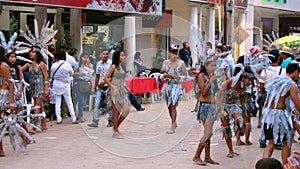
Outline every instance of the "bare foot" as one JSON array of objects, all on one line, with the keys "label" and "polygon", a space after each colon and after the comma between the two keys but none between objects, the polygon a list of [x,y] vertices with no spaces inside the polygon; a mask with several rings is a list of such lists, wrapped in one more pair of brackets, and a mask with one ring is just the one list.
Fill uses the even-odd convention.
[{"label": "bare foot", "polygon": [[196,164],[201,165],[207,165],[207,163],[203,161],[199,158],[194,157],[193,160]]},{"label": "bare foot", "polygon": [[207,163],[218,165],[219,165],[219,163],[215,161],[210,158],[206,158],[204,161]]},{"label": "bare foot", "polygon": [[236,144],[236,146],[245,145],[247,145],[245,143],[241,141],[237,141]]}]

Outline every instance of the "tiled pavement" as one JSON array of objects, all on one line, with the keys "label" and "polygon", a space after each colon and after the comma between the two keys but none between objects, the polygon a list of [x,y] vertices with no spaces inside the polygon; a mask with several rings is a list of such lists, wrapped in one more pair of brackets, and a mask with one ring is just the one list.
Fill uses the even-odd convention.
[{"label": "tiled pavement", "polygon": [[[220,134],[215,134],[212,138],[211,154],[213,159],[221,163],[217,166],[210,165],[204,166],[199,166],[192,162],[192,158],[197,147],[199,138],[202,136],[203,128],[195,119],[195,114],[190,111],[194,107],[195,99],[181,101],[178,108],[178,127],[175,134],[169,135],[164,132],[168,129],[170,121],[168,113],[164,103],[160,102],[153,104],[144,104],[146,111],[138,112],[132,109],[131,113],[121,126],[120,129],[126,139],[116,139],[112,138],[112,129],[106,127],[107,116],[103,117],[98,128],[90,128],[86,126],[91,120],[92,115],[91,112],[85,112],[87,121],[78,125],[72,125],[70,119],[65,119],[63,124],[57,125],[54,121],[50,122],[48,131],[35,134],[34,137],[38,143],[29,145],[25,152],[18,151],[14,153],[9,143],[8,137],[4,137],[4,144],[6,157],[0,159],[0,169],[74,169],[87,168],[92,169],[97,168],[102,169],[133,169],[137,168],[150,169],[154,168],[191,169],[196,168],[249,169],[253,169],[256,161],[261,158],[263,150],[259,148],[258,140],[259,136],[259,129],[256,128],[257,121],[256,117],[252,118],[253,124],[253,131],[251,136],[252,146],[234,146],[235,151],[241,154],[237,157],[230,159],[226,157],[228,151],[225,143]],[[275,158],[280,159],[280,151],[276,150],[273,154]],[[299,143],[293,144],[293,150],[299,150]],[[219,122],[216,122],[215,127],[220,126]],[[235,138],[233,142],[235,145]]]}]

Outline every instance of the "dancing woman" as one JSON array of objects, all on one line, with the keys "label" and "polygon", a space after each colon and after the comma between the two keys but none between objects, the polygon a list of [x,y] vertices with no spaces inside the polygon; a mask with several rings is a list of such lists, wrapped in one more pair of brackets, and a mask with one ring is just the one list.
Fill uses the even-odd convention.
[{"label": "dancing woman", "polygon": [[[197,82],[199,86],[201,92],[199,97],[200,105],[197,116],[198,121],[203,124],[204,128],[204,134],[200,140],[197,150],[194,156],[193,161],[199,165],[205,165],[208,163],[214,164],[218,165],[219,163],[211,159],[210,154],[210,139],[213,133],[213,125],[218,116],[217,112],[216,111],[215,101],[214,97],[217,90],[216,79],[217,81],[218,75],[214,74],[216,67],[216,61],[211,58],[212,59],[207,59],[207,61],[197,77]],[[205,158],[203,162],[200,157],[202,152],[205,147]]]},{"label": "dancing woman", "polygon": [[[10,70],[9,64],[6,58],[4,57],[5,53],[5,49],[1,46],[0,47],[0,123],[2,119],[2,115],[7,109],[14,110],[15,106],[14,105],[14,85],[13,80],[11,75]],[[2,140],[0,140],[0,157],[4,157],[5,155],[3,148]],[[1,130],[0,133],[2,132]]]},{"label": "dancing woman", "polygon": [[165,97],[171,120],[171,126],[167,132],[167,134],[171,134],[175,133],[175,130],[177,126],[176,117],[177,119],[177,112],[176,108],[178,104],[181,93],[181,88],[180,83],[184,78],[187,74],[185,63],[180,59],[179,60],[177,56],[178,54],[178,46],[174,44],[172,44],[169,49],[169,59],[163,62],[163,67],[162,65],[161,73],[164,73],[164,77],[167,81],[164,85],[162,90],[164,97]]},{"label": "dancing woman", "polygon": [[[30,87],[30,93],[34,100],[34,106],[40,106],[41,108],[37,109],[38,113],[40,113],[44,112],[44,107],[42,101],[44,97],[44,96],[48,96],[49,92],[48,91],[48,81],[47,66],[44,60],[43,61],[43,56],[41,55],[40,50],[38,47],[32,47],[29,53],[29,58],[34,62],[32,63],[26,63],[22,68],[23,71],[29,69],[30,79],[29,77]],[[42,130],[46,130],[48,129],[46,124],[46,120],[45,116],[42,120],[41,128]],[[37,120],[36,123],[38,123]]]},{"label": "dancing woman", "polygon": [[[232,158],[238,154],[233,151],[232,143],[231,136],[232,138],[230,127],[230,122],[229,124],[230,119],[234,120],[234,127],[235,135],[237,140],[235,145],[246,145],[244,144],[251,145],[250,141],[246,139],[246,143],[242,142],[240,138],[240,132],[242,128],[243,130],[244,120],[243,115],[242,104],[245,103],[246,95],[246,89],[252,82],[255,76],[248,65],[245,69],[235,76],[227,80],[223,83],[222,88],[217,94],[217,112],[221,113],[222,101],[221,96],[223,91],[225,95],[224,102],[224,109],[226,113],[222,113],[222,125],[226,128],[224,131],[224,135],[229,151],[226,157]],[[247,127],[250,127],[249,123]]]},{"label": "dancing woman", "polygon": [[[128,90],[125,84],[126,70],[124,63],[126,56],[125,56],[123,51],[115,51],[113,55],[112,64],[104,78],[104,80],[108,85],[110,88],[110,90],[107,97],[111,99],[114,112],[113,119],[113,137],[118,139],[122,139],[123,137],[119,130],[119,128],[120,124],[124,121],[126,117],[129,113],[129,105]],[[122,114],[119,113],[122,111]]]}]

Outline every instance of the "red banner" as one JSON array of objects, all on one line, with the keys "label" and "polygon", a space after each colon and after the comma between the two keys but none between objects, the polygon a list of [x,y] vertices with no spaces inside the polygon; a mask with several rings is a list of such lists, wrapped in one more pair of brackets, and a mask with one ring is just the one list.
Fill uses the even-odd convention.
[{"label": "red banner", "polygon": [[143,13],[157,15],[161,15],[162,13],[162,0],[132,0],[128,1],[120,0],[7,0],[2,2],[22,3],[31,4],[42,5],[53,6],[66,7],[75,8],[92,9],[106,11],[118,12],[133,13]]}]

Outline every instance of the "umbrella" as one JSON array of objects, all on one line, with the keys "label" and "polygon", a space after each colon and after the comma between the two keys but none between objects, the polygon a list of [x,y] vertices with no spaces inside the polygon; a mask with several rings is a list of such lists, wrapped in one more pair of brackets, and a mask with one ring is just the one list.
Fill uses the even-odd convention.
[{"label": "umbrella", "polygon": [[276,40],[271,44],[277,46],[279,46],[277,45],[282,46],[292,47],[290,48],[300,46],[300,36],[286,36],[281,38],[280,38]]}]

